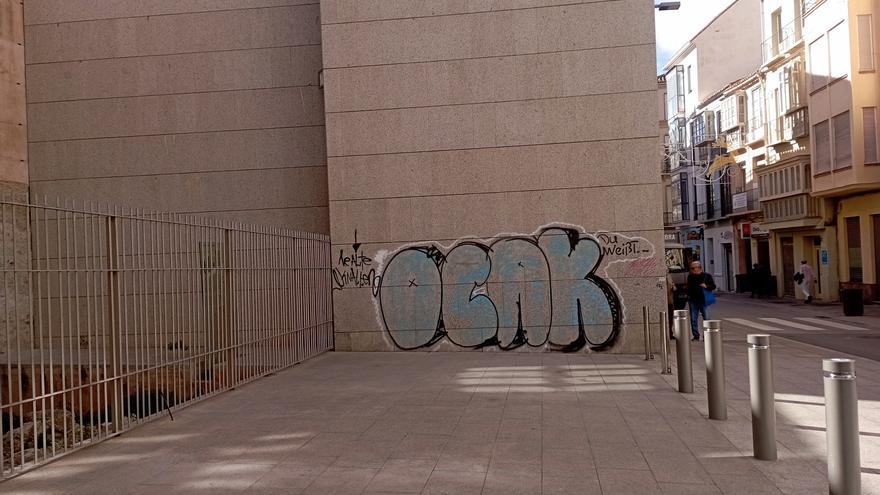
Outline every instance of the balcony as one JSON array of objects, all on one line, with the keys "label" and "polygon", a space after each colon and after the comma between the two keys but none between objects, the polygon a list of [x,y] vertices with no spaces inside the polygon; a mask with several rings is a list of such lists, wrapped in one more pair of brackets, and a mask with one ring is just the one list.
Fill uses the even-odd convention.
[{"label": "balcony", "polygon": [[809,119],[808,110],[805,106],[788,114],[783,117],[782,130],[783,139],[790,140],[806,136],[809,134]]},{"label": "balcony", "polygon": [[788,114],[767,120],[767,134],[768,144],[772,144],[796,139],[808,135],[809,131],[809,119],[807,107],[802,107]]},{"label": "balcony", "polygon": [[753,188],[734,194],[732,197],[732,207],[731,214],[743,214],[755,211],[760,210],[759,190],[755,188]]},{"label": "balcony", "polygon": [[763,41],[762,45],[763,55],[763,61],[765,64],[797,45],[801,41],[800,22],[800,18],[782,27],[779,32],[775,33],[770,37]]},{"label": "balcony", "polygon": [[801,5],[801,11],[804,17],[811,13],[816,7],[825,2],[825,0],[802,0]]},{"label": "balcony", "polygon": [[746,146],[748,141],[746,130],[742,128],[737,128],[724,134],[724,139],[727,145],[728,151],[732,151],[747,147]]},{"label": "balcony", "polygon": [[669,93],[667,101],[667,117],[669,120],[673,120],[677,118],[685,118],[685,96],[682,94]]},{"label": "balcony", "polygon": [[812,197],[808,194],[801,194],[794,196],[790,196],[778,199],[761,201],[760,205],[766,222],[775,222],[820,216],[820,200]]},{"label": "balcony", "polygon": [[698,203],[696,206],[696,221],[707,221],[710,217],[709,206],[705,203]]},{"label": "balcony", "polygon": [[765,139],[764,130],[763,116],[758,116],[749,119],[748,127],[748,131],[746,135],[746,143],[750,144],[762,141]]}]

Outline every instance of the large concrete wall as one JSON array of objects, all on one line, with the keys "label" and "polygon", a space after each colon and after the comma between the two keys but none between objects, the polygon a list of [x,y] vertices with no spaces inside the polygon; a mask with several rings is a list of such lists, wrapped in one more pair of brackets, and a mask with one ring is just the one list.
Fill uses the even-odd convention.
[{"label": "large concrete wall", "polygon": [[12,0],[0,0],[0,183],[5,183],[0,190],[6,190],[11,187],[20,191],[20,185],[26,184],[28,180],[26,129],[24,42],[22,7],[20,1]]},{"label": "large concrete wall", "polygon": [[658,124],[652,4],[645,0],[584,1],[546,0],[485,1],[321,0],[331,229],[335,285],[334,301],[337,350],[452,349],[507,349],[643,351],[641,307],[647,303],[653,316],[666,307],[662,285],[662,192],[657,164]]},{"label": "large concrete wall", "polygon": [[95,2],[91,0],[28,0],[24,5],[31,193],[214,216],[248,222],[323,232],[329,231],[323,96],[319,84],[321,54],[318,0],[179,0]]}]

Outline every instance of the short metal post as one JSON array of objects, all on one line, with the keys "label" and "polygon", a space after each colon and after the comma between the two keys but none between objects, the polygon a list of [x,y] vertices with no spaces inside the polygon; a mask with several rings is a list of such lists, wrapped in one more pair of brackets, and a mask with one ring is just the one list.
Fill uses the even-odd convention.
[{"label": "short metal post", "polygon": [[854,370],[854,359],[823,359],[823,365],[827,444],[827,458],[829,491],[831,495],[847,495],[860,493],[860,450],[858,416],[858,401],[856,387],[856,378]]},{"label": "short metal post", "polygon": [[727,420],[726,392],[724,361],[721,327],[721,321],[717,320],[703,321],[708,398],[709,419]]},{"label": "short metal post", "polygon": [[660,339],[661,345],[661,366],[662,364],[661,374],[671,374],[671,370],[669,360],[669,339],[668,316],[667,312],[660,312],[660,317],[661,335]]},{"label": "short metal post", "polygon": [[775,399],[770,342],[770,336],[765,334],[750,334],[747,336],[752,423],[754,457],[761,460],[777,460]]},{"label": "short metal post", "polygon": [[679,393],[694,393],[693,385],[692,366],[690,344],[690,332],[688,320],[688,311],[684,310],[676,310],[674,313],[674,326],[676,337],[676,358]]},{"label": "short metal post", "polygon": [[654,359],[652,349],[652,345],[650,333],[649,312],[649,306],[643,306],[643,325],[645,345],[645,360],[650,360]]}]

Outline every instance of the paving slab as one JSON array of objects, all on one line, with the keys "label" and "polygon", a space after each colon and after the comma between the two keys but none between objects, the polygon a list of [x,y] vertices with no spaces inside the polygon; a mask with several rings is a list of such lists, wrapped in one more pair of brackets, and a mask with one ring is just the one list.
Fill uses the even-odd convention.
[{"label": "paving slab", "polygon": [[[841,353],[775,336],[772,341],[776,384],[779,460],[771,463],[752,459],[745,329],[732,325],[724,327],[729,417],[727,421],[708,420],[703,346],[693,345],[695,394],[678,394],[675,375],[659,375],[659,359],[645,361],[642,356],[601,354],[495,353],[331,353],[174,413],[175,421],[163,418],[0,484],[0,492],[26,495],[92,493],[283,493],[287,494],[402,493],[557,494],[743,493],[826,494],[824,400],[822,396],[821,359]],[[861,358],[857,359],[864,493],[880,493],[880,363]]]}]

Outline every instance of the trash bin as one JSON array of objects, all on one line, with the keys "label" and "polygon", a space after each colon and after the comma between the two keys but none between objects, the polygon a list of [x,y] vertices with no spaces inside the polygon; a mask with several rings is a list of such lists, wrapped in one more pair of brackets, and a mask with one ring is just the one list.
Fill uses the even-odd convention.
[{"label": "trash bin", "polygon": [[845,316],[862,316],[864,312],[863,293],[860,288],[848,288],[841,290],[841,299]]}]

